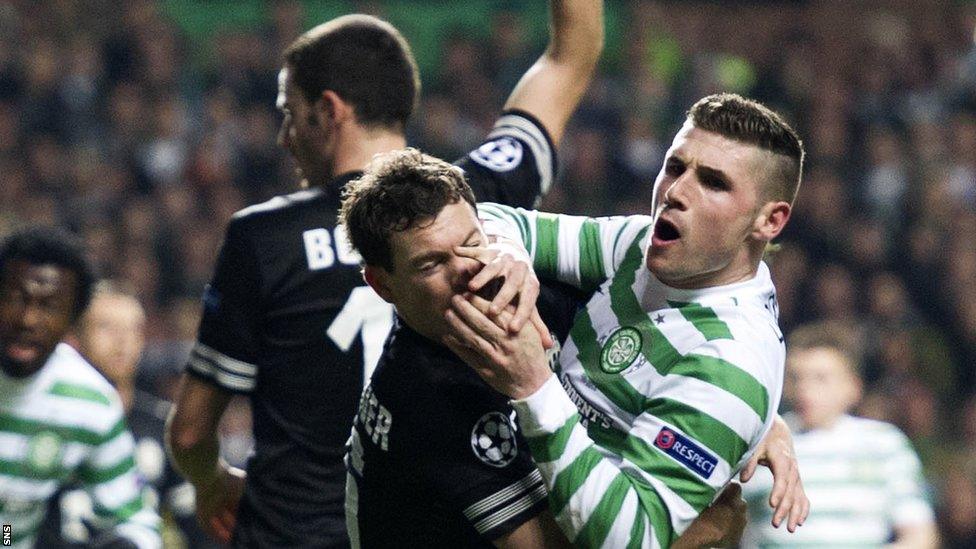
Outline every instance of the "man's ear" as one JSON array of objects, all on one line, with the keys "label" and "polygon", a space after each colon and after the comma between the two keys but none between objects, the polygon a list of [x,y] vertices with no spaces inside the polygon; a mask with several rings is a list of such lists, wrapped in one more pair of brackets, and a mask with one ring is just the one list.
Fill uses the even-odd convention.
[{"label": "man's ear", "polygon": [[766,203],[760,210],[755,219],[753,227],[752,236],[754,239],[765,242],[770,242],[780,234],[786,225],[791,215],[791,207],[789,203],[784,201],[772,201]]},{"label": "man's ear", "polygon": [[320,124],[325,123],[327,121],[332,125],[340,124],[351,120],[355,122],[355,112],[353,106],[341,98],[337,93],[329,89],[325,89],[316,105],[316,115],[319,119]]},{"label": "man's ear", "polygon": [[383,268],[366,265],[363,269],[363,277],[365,282],[385,301],[389,303],[393,303],[392,293],[390,289],[389,273]]}]

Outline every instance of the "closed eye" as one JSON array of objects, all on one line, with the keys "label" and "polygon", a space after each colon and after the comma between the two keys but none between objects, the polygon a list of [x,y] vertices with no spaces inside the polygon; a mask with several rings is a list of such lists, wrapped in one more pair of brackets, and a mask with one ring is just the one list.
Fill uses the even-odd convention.
[{"label": "closed eye", "polygon": [[669,160],[665,167],[665,173],[670,176],[677,177],[684,173],[685,169],[685,165],[679,161],[675,160]]},{"label": "closed eye", "polygon": [[720,170],[708,167],[702,166],[696,170],[699,179],[704,187],[718,191],[729,191],[732,187],[731,182],[725,173]]},{"label": "closed eye", "polygon": [[729,186],[727,182],[720,178],[711,176],[707,176],[702,178],[702,183],[707,187],[717,190],[728,190]]}]

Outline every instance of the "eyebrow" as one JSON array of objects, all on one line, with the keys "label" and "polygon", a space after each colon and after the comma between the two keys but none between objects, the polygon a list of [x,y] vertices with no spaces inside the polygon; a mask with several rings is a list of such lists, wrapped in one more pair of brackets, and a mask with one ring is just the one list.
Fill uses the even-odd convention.
[{"label": "eyebrow", "polygon": [[706,166],[697,166],[696,171],[700,177],[709,177],[719,179],[728,184],[732,183],[731,179],[724,171]]}]

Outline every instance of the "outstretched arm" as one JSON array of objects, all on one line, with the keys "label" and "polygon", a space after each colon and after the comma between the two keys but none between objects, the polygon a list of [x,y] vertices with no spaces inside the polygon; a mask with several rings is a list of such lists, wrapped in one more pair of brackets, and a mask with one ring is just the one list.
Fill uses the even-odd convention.
[{"label": "outstretched arm", "polygon": [[505,104],[505,110],[524,110],[539,120],[546,129],[554,143],[558,145],[569,119],[589,84],[603,48],[604,37],[602,0],[550,0],[550,39],[546,51],[528,70],[516,86]]}]

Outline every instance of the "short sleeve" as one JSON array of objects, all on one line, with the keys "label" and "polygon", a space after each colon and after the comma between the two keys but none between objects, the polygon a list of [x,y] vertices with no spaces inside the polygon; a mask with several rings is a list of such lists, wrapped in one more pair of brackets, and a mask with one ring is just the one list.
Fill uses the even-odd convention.
[{"label": "short sleeve", "polygon": [[551,138],[545,128],[531,115],[522,111],[514,110],[505,112],[498,120],[484,142],[455,163],[464,170],[477,200],[495,202],[512,206],[530,208],[535,206],[540,198],[547,192],[554,179],[556,171],[556,153]]},{"label": "short sleeve", "polygon": [[547,491],[540,473],[532,460],[525,441],[518,432],[511,410],[503,404],[481,410],[485,412],[479,416],[464,415],[466,419],[459,418],[451,428],[450,440],[436,448],[430,447],[431,454],[424,460],[424,474],[434,491],[434,495],[441,498],[458,511],[485,540],[494,540],[514,530],[548,507]]},{"label": "short sleeve", "polygon": [[926,494],[926,483],[922,470],[921,463],[909,440],[902,433],[891,427],[891,452],[884,462],[888,471],[886,475],[891,522],[897,527],[934,522],[934,514]]},{"label": "short sleeve", "polygon": [[235,218],[230,225],[220,252],[214,275],[203,296],[203,313],[197,342],[191,352],[188,367],[188,372],[211,382],[228,391],[239,393],[247,393],[253,390],[257,373],[258,339],[257,324],[260,307],[258,290],[260,286],[258,266],[247,240],[243,218]]}]

